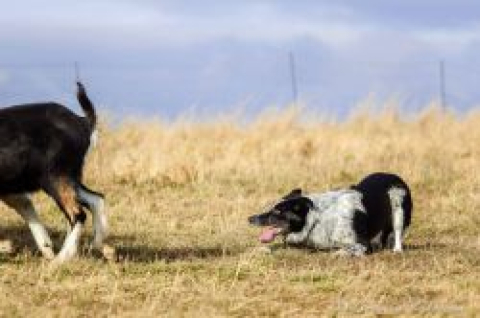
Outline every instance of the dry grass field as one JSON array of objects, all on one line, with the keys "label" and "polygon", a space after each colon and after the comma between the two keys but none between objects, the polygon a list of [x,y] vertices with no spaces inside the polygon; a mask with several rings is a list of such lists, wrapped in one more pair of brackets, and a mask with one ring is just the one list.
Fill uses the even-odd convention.
[{"label": "dry grass field", "polygon": [[[203,123],[186,120],[166,124],[159,121],[132,120],[119,125],[103,125],[97,147],[89,156],[85,176],[87,185],[106,194],[110,224],[110,243],[117,248],[117,261],[109,263],[85,252],[76,260],[54,269],[36,251],[28,230],[19,217],[4,206],[0,206],[0,240],[12,240],[13,252],[0,254],[0,317],[58,316],[102,317],[109,316],[131,317],[180,316],[184,317],[251,316],[305,317],[362,315],[441,316],[480,316],[480,112],[457,116],[439,111],[432,107],[416,116],[404,118],[389,109],[377,115],[362,111],[340,124],[293,109],[281,112],[267,112],[251,122],[241,124],[234,118],[225,117]],[[295,187],[301,187],[308,191],[320,191],[349,185],[374,170],[397,172],[411,185],[414,201],[413,221],[406,238],[406,251],[400,255],[385,251],[361,258],[336,257],[330,253],[280,248],[269,254],[262,251],[258,242],[259,229],[248,226],[246,219],[267,203]],[[42,218],[49,227],[58,249],[62,241],[66,226],[63,216],[45,195],[37,194],[34,198]],[[86,247],[91,236],[91,217],[82,244]]]}]

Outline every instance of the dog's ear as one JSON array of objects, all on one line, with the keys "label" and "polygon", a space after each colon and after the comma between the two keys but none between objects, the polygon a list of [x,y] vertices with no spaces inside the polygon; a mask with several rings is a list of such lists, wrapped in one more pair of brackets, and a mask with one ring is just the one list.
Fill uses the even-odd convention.
[{"label": "dog's ear", "polygon": [[296,205],[296,209],[301,209],[304,211],[308,211],[308,210],[313,208],[314,207],[314,203],[313,202],[310,198],[306,197],[300,197],[302,198],[298,198]]},{"label": "dog's ear", "polygon": [[298,226],[300,229],[303,225],[299,226],[299,224],[304,224],[308,214],[311,209],[314,208],[314,204],[310,198],[304,197],[298,197],[300,198],[293,199],[288,201],[289,205],[288,213],[287,211],[286,216],[288,221],[295,223],[290,223],[291,226]]},{"label": "dog's ear", "polygon": [[290,193],[289,193],[282,198],[285,200],[292,199],[298,197],[302,195],[302,189],[300,188],[296,188],[292,190],[291,189]]},{"label": "dog's ear", "polygon": [[306,197],[296,197],[298,198],[290,199],[284,202],[288,202],[288,210],[293,213],[299,215],[305,215],[309,212],[308,211],[314,207],[312,200]]}]

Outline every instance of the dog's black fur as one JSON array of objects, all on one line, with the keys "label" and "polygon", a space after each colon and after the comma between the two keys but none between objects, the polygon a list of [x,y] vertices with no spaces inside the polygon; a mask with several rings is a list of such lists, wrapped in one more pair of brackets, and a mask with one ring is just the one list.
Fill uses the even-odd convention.
[{"label": "dog's black fur", "polygon": [[273,225],[284,228],[288,228],[288,232],[299,232],[304,228],[307,215],[312,208],[314,208],[314,204],[311,199],[302,195],[302,189],[293,189],[291,192],[284,196],[280,202],[274,205],[274,207],[265,213],[249,217],[249,222],[254,225],[261,226],[268,226]]},{"label": "dog's black fur", "polygon": [[37,191],[42,189],[51,194],[53,186],[52,181],[59,177],[66,177],[80,184],[85,155],[90,145],[90,137],[95,126],[96,120],[95,112],[82,86],[79,86],[78,98],[83,109],[89,117],[80,117],[60,104],[52,103],[41,103],[16,106],[0,109],[0,195],[5,195]]},{"label": "dog's black fur", "polygon": [[[77,98],[84,112],[86,117],[79,116],[60,104],[54,103],[40,103],[19,105],[0,109],[0,199],[19,211],[32,207],[27,194],[35,191],[42,190],[52,197],[63,212],[72,226],[77,222],[84,223],[86,216],[82,207],[92,208],[91,203],[84,198],[94,198],[90,201],[103,199],[103,194],[90,190],[82,184],[82,174],[85,157],[91,144],[91,140],[97,123],[97,116],[93,105],[87,95],[84,86],[78,82]],[[84,195],[79,196],[80,190]]]},{"label": "dog's black fur", "polygon": [[355,220],[357,231],[361,232],[369,241],[381,232],[380,242],[382,246],[386,246],[389,237],[393,230],[392,223],[392,212],[391,202],[387,192],[393,187],[404,189],[406,193],[402,203],[402,208],[404,212],[404,216],[403,229],[408,228],[411,222],[411,216],[413,207],[411,193],[409,188],[405,182],[398,176],[394,174],[384,173],[374,173],[364,178],[356,185],[351,186],[352,189],[359,191],[362,195],[362,203],[367,213],[366,217],[361,217],[364,215],[359,215],[357,220]]}]

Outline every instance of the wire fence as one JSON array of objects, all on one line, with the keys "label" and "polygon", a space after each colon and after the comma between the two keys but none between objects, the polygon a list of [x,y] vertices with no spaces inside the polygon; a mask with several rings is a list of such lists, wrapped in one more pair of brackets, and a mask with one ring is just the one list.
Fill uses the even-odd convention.
[{"label": "wire fence", "polygon": [[74,105],[74,81],[79,77],[86,82],[89,90],[106,109],[120,115],[157,115],[164,118],[174,118],[187,112],[207,116],[211,114],[227,113],[240,109],[249,115],[270,107],[281,107],[297,103],[321,113],[341,117],[347,114],[367,100],[374,104],[382,105],[394,101],[401,110],[407,112],[418,112],[433,102],[455,111],[463,112],[476,107],[480,100],[480,91],[476,86],[480,79],[480,65],[470,65],[466,63],[443,61],[415,61],[409,62],[381,61],[337,61],[333,63],[320,63],[313,59],[291,53],[266,61],[246,58],[238,63],[219,61],[178,63],[91,63],[85,62],[28,64],[24,63],[0,63],[0,105],[9,105],[40,100],[56,100]]}]

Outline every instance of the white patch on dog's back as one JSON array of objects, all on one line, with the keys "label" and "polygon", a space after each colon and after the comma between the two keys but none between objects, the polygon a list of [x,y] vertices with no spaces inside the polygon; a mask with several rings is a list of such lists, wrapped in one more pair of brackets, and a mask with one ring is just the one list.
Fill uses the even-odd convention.
[{"label": "white patch on dog's back", "polygon": [[328,213],[335,213],[336,216],[338,213],[342,213],[351,214],[351,210],[359,210],[365,212],[362,202],[362,194],[358,191],[351,189],[343,189],[336,191],[330,191],[325,193],[315,194],[308,195],[316,207],[319,212]]},{"label": "white patch on dog's back", "polygon": [[96,129],[94,130],[93,130],[91,135],[90,136],[90,142],[89,146],[87,150],[87,154],[89,154],[92,149],[95,148],[98,140],[98,133]]},{"label": "white patch on dog's back", "polygon": [[341,189],[343,190],[333,191],[317,194],[311,194],[307,196],[314,204],[315,208],[310,210],[307,216],[305,227],[299,233],[291,233],[287,235],[287,242],[295,244],[305,244],[312,247],[322,249],[341,248],[356,244],[357,236],[353,229],[353,222],[355,213],[362,210],[365,214],[365,209],[361,203],[362,197],[361,193],[352,189]]}]

